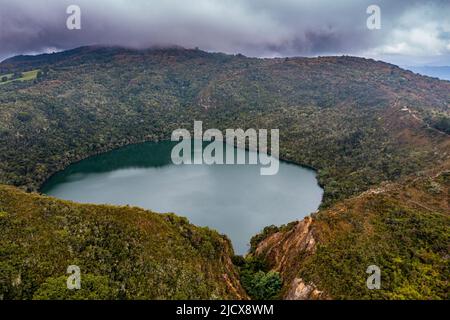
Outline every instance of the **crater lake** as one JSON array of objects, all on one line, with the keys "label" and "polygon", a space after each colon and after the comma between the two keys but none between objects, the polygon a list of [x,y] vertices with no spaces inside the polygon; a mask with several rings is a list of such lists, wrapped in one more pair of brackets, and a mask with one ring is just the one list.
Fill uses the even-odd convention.
[{"label": "crater lake", "polygon": [[[170,212],[186,217],[194,224],[214,229],[228,236],[231,240],[236,254],[245,254],[249,248],[250,239],[265,227],[271,225],[280,225],[301,219],[318,209],[322,199],[323,191],[318,184],[314,170],[286,162],[280,161],[278,174],[270,176],[260,175],[260,165],[206,165],[173,165],[171,158],[171,150],[176,143],[168,141],[131,145],[86,159],[72,165],[51,177],[41,188],[42,193],[62,199],[85,203],[137,206],[157,212],[165,213]],[[245,153],[247,158],[252,151],[235,149],[236,153]]]}]

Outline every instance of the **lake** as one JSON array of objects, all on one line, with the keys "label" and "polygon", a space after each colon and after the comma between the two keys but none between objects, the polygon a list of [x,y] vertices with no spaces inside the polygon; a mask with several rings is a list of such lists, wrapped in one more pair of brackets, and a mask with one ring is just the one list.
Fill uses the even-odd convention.
[{"label": "lake", "polygon": [[[281,161],[278,174],[270,176],[260,176],[260,165],[173,165],[171,159],[171,151],[175,143],[168,141],[155,143],[151,142],[128,146],[81,161],[54,175],[42,187],[41,192],[58,198],[84,203],[127,205],[137,206],[161,213],[172,212],[188,218],[193,224],[210,227],[229,237],[237,254],[244,254],[248,251],[250,238],[269,225],[280,225],[301,219],[317,209],[321,202],[323,191],[318,184],[314,170]],[[251,152],[236,148],[235,152],[244,153],[248,157]]]}]

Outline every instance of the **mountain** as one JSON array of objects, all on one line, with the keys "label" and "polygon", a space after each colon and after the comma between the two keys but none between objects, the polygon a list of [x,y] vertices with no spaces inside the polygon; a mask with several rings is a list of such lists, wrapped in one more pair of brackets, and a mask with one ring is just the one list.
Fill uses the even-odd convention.
[{"label": "mountain", "polygon": [[[56,54],[10,58],[0,64],[1,75],[33,71],[38,77],[0,83],[0,183],[15,186],[27,191],[36,191],[49,176],[78,160],[131,143],[168,139],[175,128],[192,128],[193,120],[203,120],[205,128],[280,128],[280,158],[317,169],[319,181],[325,192],[321,210],[313,216],[328,218],[335,207],[387,184],[403,186],[406,180],[419,178],[432,170],[447,171],[450,152],[450,82],[421,76],[384,62],[345,56],[339,57],[258,59],[178,48],[157,48],[145,50],[135,50],[112,47],[84,47]],[[356,297],[354,293],[334,292],[329,282],[334,278],[349,288],[352,280],[345,271],[353,265],[342,261],[342,255],[328,255],[329,268],[323,263],[319,273],[302,278],[326,293],[319,297],[342,298]],[[439,279],[447,271],[439,267],[442,257],[448,257],[448,238],[434,236],[442,232],[442,224],[448,228],[448,211],[436,211],[443,219],[431,219],[428,226],[430,242],[420,243],[414,250],[437,258],[425,260],[423,268],[429,267]],[[426,194],[412,201],[420,204],[412,210],[404,210],[403,223],[410,227],[419,217],[429,216],[428,203],[433,197]],[[428,275],[422,273],[408,288],[424,297],[444,297],[439,285],[420,287]],[[377,210],[356,205],[350,209],[344,209],[339,218],[351,225],[369,214],[377,215]],[[386,288],[383,297],[392,298],[404,286],[403,273],[390,271],[392,285]],[[397,242],[402,252],[400,266],[409,270],[417,264],[418,256],[402,254],[412,244],[407,240]],[[262,259],[268,267],[277,268],[268,255],[260,254],[242,261],[238,268],[258,272],[260,267],[253,268],[252,259]],[[355,236],[352,259],[367,261],[365,238]],[[377,219],[380,229],[368,227],[376,235],[397,237],[388,219]],[[294,281],[300,281],[293,274],[299,271],[297,261],[303,261],[300,256],[289,268],[289,275],[283,272],[284,290]],[[397,247],[387,248],[391,260],[382,261],[389,268],[394,267]],[[40,208],[39,196],[20,193]],[[342,250],[344,242],[328,245],[333,250]],[[343,227],[339,235],[354,236],[350,229]],[[256,237],[258,243],[272,234],[267,232]],[[448,193],[443,192],[437,197],[448,201]],[[385,256],[373,255],[374,263]],[[405,293],[403,297],[410,298],[418,295]],[[8,224],[1,234],[11,231]],[[325,226],[317,232],[327,232]],[[316,239],[328,239],[319,235]]]},{"label": "mountain", "polygon": [[450,80],[450,66],[410,66],[405,68],[419,74],[437,78],[444,80]]}]

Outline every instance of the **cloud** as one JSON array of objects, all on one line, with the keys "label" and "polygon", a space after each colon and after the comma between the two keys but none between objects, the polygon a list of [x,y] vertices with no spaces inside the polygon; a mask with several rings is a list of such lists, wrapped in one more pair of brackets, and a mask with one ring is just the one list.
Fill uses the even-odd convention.
[{"label": "cloud", "polygon": [[382,55],[398,55],[422,57],[431,56],[442,56],[450,54],[450,2],[444,6],[440,6],[436,3],[427,3],[415,6],[398,17],[396,25],[390,31],[387,35],[385,41],[378,46],[370,50],[373,54]]},{"label": "cloud", "polygon": [[[92,44],[117,45],[140,48],[156,45],[178,45],[186,47],[199,47],[205,50],[232,53],[241,53],[252,56],[276,56],[346,54],[371,56],[382,59],[387,56],[422,57],[445,56],[450,54],[449,28],[450,4],[448,0],[419,1],[413,0],[264,0],[110,0],[0,0],[0,58],[16,54],[45,52]],[[66,26],[66,8],[71,4],[79,5],[82,13],[82,30],[68,30]],[[374,3],[381,7],[382,21],[382,30],[368,30],[366,26],[367,7]]]}]

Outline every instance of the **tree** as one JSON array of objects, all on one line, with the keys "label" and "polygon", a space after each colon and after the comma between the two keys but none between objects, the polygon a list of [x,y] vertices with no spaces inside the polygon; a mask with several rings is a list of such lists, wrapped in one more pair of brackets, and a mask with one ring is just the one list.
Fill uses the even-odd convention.
[{"label": "tree", "polygon": [[49,67],[48,66],[44,66],[42,69],[42,72],[45,77],[47,75],[49,71]]},{"label": "tree", "polygon": [[1,82],[5,82],[9,79],[8,78],[7,76],[3,76],[1,79]]},{"label": "tree", "polygon": [[253,274],[250,280],[246,289],[249,295],[253,298],[259,300],[264,300],[277,298],[277,294],[278,295],[282,287],[282,282],[280,274],[277,272],[270,271],[266,273],[262,271],[258,271],[257,273]]},{"label": "tree", "polygon": [[21,72],[17,72],[17,71],[13,73],[12,79],[18,79],[23,77],[23,74]]},{"label": "tree", "polygon": [[277,298],[280,293],[282,286],[282,278],[278,272],[268,271],[267,262],[259,257],[249,257],[245,259],[244,265],[239,266],[241,282],[248,294],[251,298],[261,300]]},{"label": "tree", "polygon": [[53,277],[48,278],[38,289],[34,294],[33,299],[38,300],[109,300],[117,298],[118,289],[110,286],[109,279],[105,276],[98,276],[90,274],[82,275],[81,282],[81,289],[77,290],[71,290],[67,289],[67,276]]},{"label": "tree", "polygon": [[450,134],[450,118],[448,117],[442,116],[435,122],[433,126],[437,129],[444,132],[448,134]]}]

